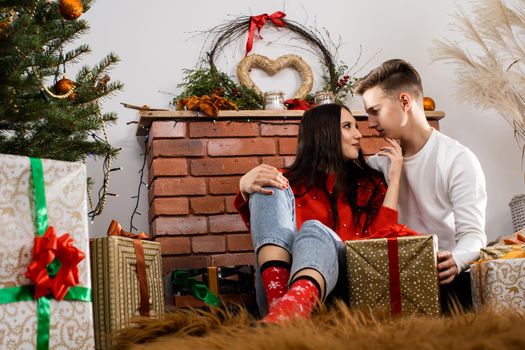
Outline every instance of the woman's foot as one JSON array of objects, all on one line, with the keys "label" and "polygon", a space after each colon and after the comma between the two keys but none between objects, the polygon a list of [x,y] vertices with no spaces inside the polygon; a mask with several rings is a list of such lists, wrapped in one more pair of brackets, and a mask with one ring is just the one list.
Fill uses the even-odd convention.
[{"label": "woman's foot", "polygon": [[274,303],[274,305],[266,316],[262,320],[263,323],[274,323],[288,320],[294,318],[309,318],[313,310],[319,299],[320,291],[319,285],[315,279],[309,276],[300,276],[294,280],[287,293]]},{"label": "woman's foot", "polygon": [[261,269],[262,284],[264,288],[269,310],[272,310],[273,307],[288,290],[288,284],[290,276],[290,264],[286,262],[277,260],[271,260],[262,264]]}]

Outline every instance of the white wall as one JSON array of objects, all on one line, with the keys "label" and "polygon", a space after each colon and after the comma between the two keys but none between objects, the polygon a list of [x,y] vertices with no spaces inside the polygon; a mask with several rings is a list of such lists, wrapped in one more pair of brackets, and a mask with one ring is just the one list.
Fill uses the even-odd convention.
[{"label": "white wall", "polygon": [[[117,198],[109,197],[104,213],[90,226],[90,235],[104,235],[111,219],[118,219],[128,230],[130,217],[135,203],[130,197],[135,195],[139,179],[137,173],[141,166],[140,154],[144,152],[143,139],[135,136],[135,126],[125,124],[137,119],[137,112],[121,107],[120,102],[166,108],[172,97],[160,91],[178,93],[176,85],[181,82],[183,68],[192,68],[197,61],[205,36],[194,36],[195,32],[209,29],[221,23],[231,15],[236,16],[284,10],[289,19],[327,29],[335,39],[340,35],[344,43],[339,51],[340,57],[349,65],[357,59],[360,45],[363,49],[361,65],[372,59],[360,72],[359,77],[389,58],[403,58],[414,64],[423,78],[425,95],[434,97],[438,109],[447,112],[441,123],[441,130],[469,147],[478,157],[485,172],[489,199],[487,211],[487,233],[490,239],[513,231],[508,203],[512,196],[525,191],[520,159],[521,153],[513,138],[512,130],[496,112],[479,110],[456,99],[453,67],[439,63],[432,63],[429,50],[432,46],[432,40],[445,38],[462,40],[460,34],[450,31],[451,15],[456,9],[454,1],[407,0],[403,1],[291,1],[270,0],[186,1],[135,1],[113,0],[95,2],[91,10],[83,15],[91,27],[91,32],[77,41],[91,45],[94,52],[83,60],[82,64],[93,65],[110,51],[116,52],[122,59],[111,75],[113,80],[125,82],[125,91],[103,104],[105,110],[119,112],[119,123],[108,131],[112,144],[122,148],[119,158],[114,161],[114,166],[125,166],[124,171],[112,173],[110,190],[119,194]],[[317,79],[320,73],[318,60],[307,52],[283,46],[267,47],[266,43],[281,36],[271,25],[263,29],[264,41],[255,41],[253,52],[275,57],[287,53],[299,53],[311,64]],[[255,72],[253,76],[263,90],[280,89],[290,94],[299,82],[294,72],[282,72],[272,81]],[[244,38],[229,49],[219,64],[221,69],[233,74],[237,63],[243,56]],[[134,220],[135,226],[148,232],[147,213],[147,189],[143,187],[139,209],[142,214]],[[101,162],[89,161],[88,174],[99,181],[101,177]],[[349,101],[352,108],[361,109],[359,97]],[[321,86],[318,78],[314,83],[314,88]]]}]

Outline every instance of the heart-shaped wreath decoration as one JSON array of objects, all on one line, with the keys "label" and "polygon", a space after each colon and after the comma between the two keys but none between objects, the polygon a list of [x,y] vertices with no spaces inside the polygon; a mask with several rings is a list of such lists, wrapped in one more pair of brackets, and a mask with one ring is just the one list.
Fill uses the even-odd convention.
[{"label": "heart-shaped wreath decoration", "polygon": [[313,74],[309,65],[299,56],[291,54],[278,57],[277,59],[273,60],[265,56],[254,54],[246,57],[241,61],[237,67],[237,77],[242,85],[255,89],[258,93],[262,94],[262,92],[253,81],[250,76],[250,71],[255,68],[261,69],[262,70],[269,75],[274,75],[286,68],[292,68],[298,71],[302,79],[302,83],[296,92],[293,98],[300,99],[305,99],[311,91],[313,84]]}]

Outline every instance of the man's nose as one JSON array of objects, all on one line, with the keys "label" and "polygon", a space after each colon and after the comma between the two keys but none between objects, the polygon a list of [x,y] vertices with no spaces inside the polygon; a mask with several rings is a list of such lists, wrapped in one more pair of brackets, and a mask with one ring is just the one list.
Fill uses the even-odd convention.
[{"label": "man's nose", "polygon": [[379,125],[378,124],[375,117],[370,117],[369,115],[368,120],[368,127],[371,128],[375,128]]}]

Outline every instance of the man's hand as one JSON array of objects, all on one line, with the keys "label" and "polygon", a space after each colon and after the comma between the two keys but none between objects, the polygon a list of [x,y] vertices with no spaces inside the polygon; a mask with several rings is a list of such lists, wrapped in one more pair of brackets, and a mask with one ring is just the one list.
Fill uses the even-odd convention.
[{"label": "man's hand", "polygon": [[253,193],[257,192],[269,195],[273,194],[273,190],[265,189],[263,187],[269,186],[285,190],[288,186],[288,181],[277,168],[265,164],[261,164],[251,170],[241,177],[239,186],[242,195],[245,200]]},{"label": "man's hand", "polygon": [[398,142],[392,139],[385,138],[389,145],[381,148],[381,150],[376,155],[388,157],[390,161],[390,164],[387,175],[386,177],[389,185],[394,182],[399,182],[403,164],[403,158],[402,149]]},{"label": "man's hand", "polygon": [[458,268],[454,259],[451,252],[447,251],[441,251],[437,253],[438,263],[438,267],[437,265],[439,283],[442,285],[448,284],[452,282],[458,273]]}]

